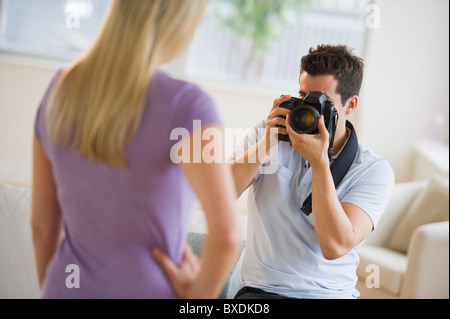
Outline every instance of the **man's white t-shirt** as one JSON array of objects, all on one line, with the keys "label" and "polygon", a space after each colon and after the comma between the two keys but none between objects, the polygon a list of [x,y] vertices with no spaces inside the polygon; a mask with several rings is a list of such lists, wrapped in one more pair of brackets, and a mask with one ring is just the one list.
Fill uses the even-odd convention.
[{"label": "man's white t-shirt", "polygon": [[[286,142],[281,142],[272,149],[269,156],[255,177],[255,182],[250,188],[248,194],[248,225],[245,249],[232,276],[229,298],[241,288],[247,286],[293,298],[357,298],[359,294],[355,287],[357,281],[356,270],[360,260],[357,253],[359,244],[344,256],[335,260],[327,260],[323,257],[313,224],[312,214],[307,216],[299,209],[311,192],[312,182],[311,169],[305,159]],[[393,171],[389,163],[360,144],[354,162],[336,190],[339,201],[350,203],[362,209],[371,219],[375,228],[390,198],[395,179]],[[265,130],[265,122],[249,131],[244,140],[235,153],[235,159],[262,138]],[[334,156],[330,161],[330,165],[334,161]]]}]

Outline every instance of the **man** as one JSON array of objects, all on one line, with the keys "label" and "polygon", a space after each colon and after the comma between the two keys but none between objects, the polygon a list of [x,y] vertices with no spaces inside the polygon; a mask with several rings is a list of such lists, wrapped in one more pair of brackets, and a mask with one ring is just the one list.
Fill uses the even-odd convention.
[{"label": "man", "polygon": [[[322,91],[334,105],[338,113],[338,120],[333,146],[333,156],[328,158],[329,135],[322,115],[318,122],[319,133],[315,135],[298,134],[289,125],[289,110],[278,106],[282,103],[290,100],[291,96],[283,96],[275,100],[267,120],[250,132],[231,165],[238,194],[242,194],[249,186],[249,202],[248,231],[245,251],[233,276],[240,281],[236,298],[355,298],[360,295],[355,288],[357,279],[356,270],[359,262],[357,247],[375,228],[388,202],[394,183],[394,173],[387,162],[359,143],[355,158],[350,168],[339,185],[335,188],[330,166],[340,153],[347,142],[351,131],[346,125],[348,117],[358,107],[358,99],[363,77],[363,61],[354,55],[344,46],[321,45],[302,58],[300,77],[300,99],[314,91]],[[312,191],[312,214],[306,215],[299,209]],[[265,174],[264,167],[278,165],[274,174]],[[288,135],[292,143],[278,141],[277,134]]]}]

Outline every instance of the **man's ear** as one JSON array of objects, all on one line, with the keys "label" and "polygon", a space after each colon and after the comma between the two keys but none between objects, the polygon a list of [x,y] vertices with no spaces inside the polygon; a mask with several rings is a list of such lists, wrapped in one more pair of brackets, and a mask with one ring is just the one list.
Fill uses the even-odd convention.
[{"label": "man's ear", "polygon": [[358,103],[358,96],[356,95],[354,95],[348,99],[346,104],[345,107],[346,108],[345,115],[348,116],[352,113],[354,112],[357,107]]}]

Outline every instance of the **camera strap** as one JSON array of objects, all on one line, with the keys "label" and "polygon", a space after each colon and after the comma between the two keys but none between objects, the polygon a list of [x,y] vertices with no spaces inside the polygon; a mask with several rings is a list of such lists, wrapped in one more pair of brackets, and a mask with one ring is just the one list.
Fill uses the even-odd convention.
[{"label": "camera strap", "polygon": [[[337,187],[347,173],[353,162],[356,156],[358,148],[358,141],[355,129],[351,123],[347,120],[346,126],[351,132],[348,140],[346,144],[337,158],[335,159],[330,168],[334,183],[335,187]],[[309,216],[312,212],[312,192],[304,202],[301,210],[305,215]]]}]

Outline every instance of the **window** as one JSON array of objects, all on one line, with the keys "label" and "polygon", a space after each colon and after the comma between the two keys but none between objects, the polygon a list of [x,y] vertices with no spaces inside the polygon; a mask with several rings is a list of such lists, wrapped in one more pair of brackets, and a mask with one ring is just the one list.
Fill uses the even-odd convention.
[{"label": "window", "polygon": [[[308,49],[321,43],[338,44],[345,44],[355,49],[355,53],[361,57],[364,45],[366,12],[369,0],[212,0],[207,13],[200,26],[188,51],[170,70],[181,76],[206,80],[215,80],[266,87],[285,88],[296,90],[301,56],[307,53]],[[104,19],[112,0],[0,0],[0,52],[56,59],[68,62],[80,55],[93,41]]]},{"label": "window", "polygon": [[5,53],[62,60],[68,62],[80,55],[93,41],[101,25],[112,0],[0,0],[0,50]]},{"label": "window", "polygon": [[320,44],[345,44],[354,49],[355,54],[362,56],[365,36],[368,0],[214,0],[194,39],[185,59],[183,72],[187,75],[249,84],[266,87],[284,88],[288,87],[297,90],[301,56],[307,54],[310,47],[314,47]]}]

